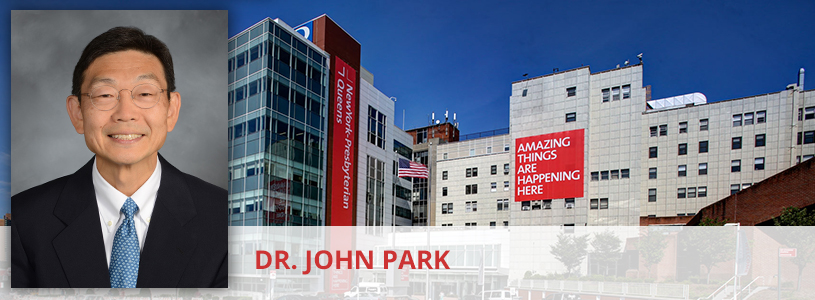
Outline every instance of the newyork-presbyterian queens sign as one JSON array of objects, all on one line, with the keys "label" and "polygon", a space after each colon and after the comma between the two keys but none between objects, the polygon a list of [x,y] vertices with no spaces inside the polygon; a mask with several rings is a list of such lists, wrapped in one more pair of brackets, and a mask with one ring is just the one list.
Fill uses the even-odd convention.
[{"label": "newyork-presbyterian queens sign", "polygon": [[575,198],[583,196],[584,140],[584,129],[574,130],[521,138],[516,140],[515,165],[515,202],[522,201],[562,198]]}]

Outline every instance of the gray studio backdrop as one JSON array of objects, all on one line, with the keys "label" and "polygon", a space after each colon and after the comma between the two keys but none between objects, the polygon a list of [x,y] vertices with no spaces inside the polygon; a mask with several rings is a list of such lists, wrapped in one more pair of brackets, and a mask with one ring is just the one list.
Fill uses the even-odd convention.
[{"label": "gray studio backdrop", "polygon": [[74,173],[94,155],[87,149],[83,136],[76,133],[66,111],[66,98],[71,94],[71,80],[73,69],[83,49],[95,37],[115,26],[135,26],[165,42],[173,55],[177,91],[182,95],[179,121],[159,152],[171,163],[182,171],[191,174],[220,187],[227,188],[227,65],[227,11],[11,11],[11,195],[60,177]]}]

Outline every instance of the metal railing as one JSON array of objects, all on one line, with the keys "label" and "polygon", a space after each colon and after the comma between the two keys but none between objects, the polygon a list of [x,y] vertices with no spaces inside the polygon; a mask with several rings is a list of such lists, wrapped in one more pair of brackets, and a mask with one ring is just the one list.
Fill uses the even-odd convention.
[{"label": "metal railing", "polygon": [[696,299],[698,300],[707,300],[711,299],[723,289],[730,286],[729,283],[736,278],[735,276],[733,277],[731,277],[728,281],[723,284],[707,297],[699,298]]},{"label": "metal railing", "polygon": [[584,293],[626,296],[639,296],[669,298],[682,299],[689,299],[689,285],[685,284],[649,283],[621,282],[583,281],[559,280],[530,280],[521,280],[518,288],[523,289],[553,291],[560,291]]},{"label": "metal railing", "polygon": [[459,141],[463,141],[468,140],[480,138],[493,136],[505,134],[509,134],[509,128],[501,128],[503,129],[499,129],[493,130],[480,132],[463,135],[460,136]]}]

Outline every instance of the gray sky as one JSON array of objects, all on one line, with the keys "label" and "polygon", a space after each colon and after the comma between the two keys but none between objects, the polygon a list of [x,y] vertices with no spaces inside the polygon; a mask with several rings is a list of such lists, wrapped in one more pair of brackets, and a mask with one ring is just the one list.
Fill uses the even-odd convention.
[{"label": "gray sky", "polygon": [[181,170],[223,188],[227,187],[226,91],[227,11],[11,11],[11,195],[62,176],[72,174],[94,155],[86,147],[83,136],[76,133],[70,122],[65,106],[66,97],[70,95],[73,69],[83,49],[91,39],[115,26],[135,26],[165,42],[173,55],[177,91],[181,94],[181,107],[179,121],[160,152],[168,161]]}]

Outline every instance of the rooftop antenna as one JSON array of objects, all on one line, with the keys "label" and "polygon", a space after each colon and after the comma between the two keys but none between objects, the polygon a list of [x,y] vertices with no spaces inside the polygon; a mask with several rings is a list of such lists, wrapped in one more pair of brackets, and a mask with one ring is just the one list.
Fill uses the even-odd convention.
[{"label": "rooftop antenna", "polygon": [[445,123],[449,122],[448,121],[448,110],[446,110],[445,113]]},{"label": "rooftop antenna", "polygon": [[432,112],[431,119],[431,125],[435,123],[436,119],[435,118],[435,112]]},{"label": "rooftop antenna", "polygon": [[638,60],[639,58],[639,63],[642,64],[642,61],[643,53],[641,53],[637,55]]},{"label": "rooftop antenna", "polygon": [[618,64],[617,63],[616,68],[620,68],[620,64]]},{"label": "rooftop antenna", "polygon": [[456,114],[454,111],[453,116],[453,122],[455,127],[458,128],[458,122],[456,120]]},{"label": "rooftop antenna", "polygon": [[629,65],[629,60],[625,60],[624,65],[627,66]]}]

